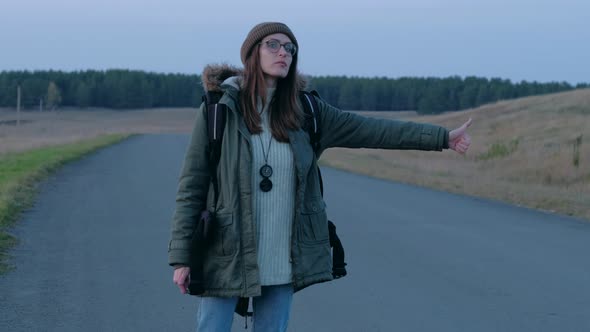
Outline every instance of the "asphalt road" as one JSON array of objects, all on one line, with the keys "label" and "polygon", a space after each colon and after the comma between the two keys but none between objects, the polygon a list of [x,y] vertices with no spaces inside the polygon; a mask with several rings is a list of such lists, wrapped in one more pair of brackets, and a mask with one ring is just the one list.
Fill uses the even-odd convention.
[{"label": "asphalt road", "polygon": [[[471,332],[504,331],[532,332],[553,331],[590,331],[590,223],[493,202],[382,181],[329,169],[323,169],[329,215],[335,222],[346,249],[349,276],[337,281],[311,287],[295,295],[289,331],[467,331]],[[184,136],[159,135],[135,137],[66,166],[43,184],[35,206],[23,215],[13,232],[22,242],[11,252],[15,270],[0,278],[0,331],[194,331],[198,298],[180,295],[172,282],[172,271],[167,265],[167,246],[177,178],[188,138]],[[244,320],[236,316],[234,331],[243,331]]]}]

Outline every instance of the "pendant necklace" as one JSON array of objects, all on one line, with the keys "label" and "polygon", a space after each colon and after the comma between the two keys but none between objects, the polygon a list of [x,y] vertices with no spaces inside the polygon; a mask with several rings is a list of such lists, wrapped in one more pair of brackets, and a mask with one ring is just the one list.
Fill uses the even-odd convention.
[{"label": "pendant necklace", "polygon": [[268,149],[265,153],[264,146],[262,140],[261,135],[257,136],[259,137],[265,161],[265,164],[260,168],[259,173],[263,178],[259,184],[260,188],[263,192],[267,192],[271,190],[273,184],[269,178],[273,173],[273,169],[268,163],[268,154],[269,156],[272,140],[273,138],[271,133],[271,137],[268,145]]}]

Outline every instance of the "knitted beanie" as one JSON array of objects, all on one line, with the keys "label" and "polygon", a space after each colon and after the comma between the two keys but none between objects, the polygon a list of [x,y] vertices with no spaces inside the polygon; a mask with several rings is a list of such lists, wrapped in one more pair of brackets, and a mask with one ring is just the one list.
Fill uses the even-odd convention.
[{"label": "knitted beanie", "polygon": [[280,33],[286,34],[297,47],[298,45],[297,40],[292,32],[286,24],[278,22],[265,22],[254,26],[247,36],[241,47],[241,60],[244,65],[248,56],[249,57],[251,51],[253,47],[265,37],[271,34]]}]

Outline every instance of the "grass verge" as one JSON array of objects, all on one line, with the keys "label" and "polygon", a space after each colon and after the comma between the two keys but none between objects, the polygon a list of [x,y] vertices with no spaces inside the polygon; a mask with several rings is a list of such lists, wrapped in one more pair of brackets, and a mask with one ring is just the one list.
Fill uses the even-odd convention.
[{"label": "grass verge", "polygon": [[14,223],[21,212],[31,206],[37,191],[37,184],[65,163],[78,159],[96,150],[119,142],[129,137],[129,134],[112,134],[68,144],[39,148],[23,152],[0,155],[0,275],[9,270],[7,262],[7,250],[16,244],[18,240],[7,231]]}]

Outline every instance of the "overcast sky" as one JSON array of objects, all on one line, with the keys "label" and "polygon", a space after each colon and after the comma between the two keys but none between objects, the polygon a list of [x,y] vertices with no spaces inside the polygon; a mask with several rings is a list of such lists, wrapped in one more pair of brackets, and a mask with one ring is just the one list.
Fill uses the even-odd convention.
[{"label": "overcast sky", "polygon": [[72,70],[126,68],[160,72],[200,73],[205,64],[219,62],[241,65],[239,55],[240,46],[250,28],[261,21],[282,21],[289,25],[298,39],[300,48],[300,71],[313,75],[384,76],[389,77],[471,75],[533,81],[590,82],[590,0],[366,0],[351,2],[340,0],[257,1],[251,0],[234,1],[166,0],[2,0],[0,7],[0,70],[43,69]]}]

